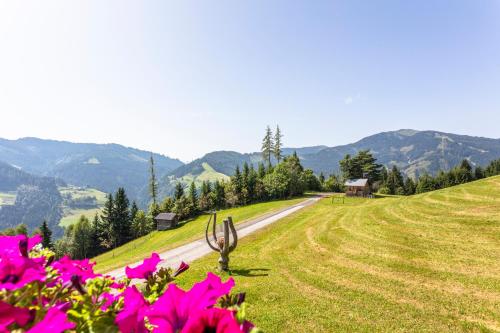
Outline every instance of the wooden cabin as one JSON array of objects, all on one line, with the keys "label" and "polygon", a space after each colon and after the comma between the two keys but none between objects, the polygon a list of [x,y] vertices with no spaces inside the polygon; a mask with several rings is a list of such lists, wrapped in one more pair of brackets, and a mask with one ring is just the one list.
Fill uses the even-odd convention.
[{"label": "wooden cabin", "polygon": [[178,221],[178,217],[177,214],[173,213],[160,213],[154,218],[156,222],[157,226],[157,230],[159,231],[171,229],[177,226]]},{"label": "wooden cabin", "polygon": [[350,196],[365,197],[369,196],[371,193],[370,186],[367,178],[361,178],[359,179],[350,179],[345,182],[346,192],[345,191],[346,196]]}]

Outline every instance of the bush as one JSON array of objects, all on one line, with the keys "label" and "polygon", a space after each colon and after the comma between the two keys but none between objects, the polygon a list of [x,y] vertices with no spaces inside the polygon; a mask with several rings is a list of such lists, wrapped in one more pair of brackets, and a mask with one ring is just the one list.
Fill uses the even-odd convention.
[{"label": "bush", "polygon": [[378,193],[383,195],[387,195],[390,194],[390,190],[387,186],[383,186],[379,188]]}]

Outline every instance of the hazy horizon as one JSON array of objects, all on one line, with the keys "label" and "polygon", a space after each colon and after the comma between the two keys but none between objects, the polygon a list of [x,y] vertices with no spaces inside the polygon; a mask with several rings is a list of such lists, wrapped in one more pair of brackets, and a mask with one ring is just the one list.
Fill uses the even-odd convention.
[{"label": "hazy horizon", "polygon": [[[128,148],[132,148],[147,151],[180,160],[184,163],[188,163],[202,157],[206,154],[216,151],[234,151],[245,154],[248,153],[254,153],[260,151],[259,147],[254,150],[248,151],[235,150],[221,149],[217,149],[210,151],[204,152],[200,155],[188,160],[184,160],[176,156],[166,154],[162,152],[147,149],[135,146],[131,146],[117,142],[89,142],[73,141],[69,140],[48,138],[38,137],[24,137],[12,138],[0,137],[0,139],[5,139],[13,141],[24,139],[32,138],[44,140],[48,140],[68,142],[72,143],[81,144],[115,144],[124,146]],[[402,129],[386,130],[381,132],[373,133],[357,139],[351,142],[335,144],[319,143],[305,146],[307,145],[290,146],[285,144],[284,148],[302,148],[318,146],[323,146],[332,147],[345,145],[354,143],[360,140],[370,136],[386,132],[395,132],[404,130],[427,131],[441,132],[442,133],[460,135],[476,137],[481,137],[491,139],[500,139],[500,137],[489,137],[472,135],[465,133],[450,133],[434,129],[422,129],[418,130],[408,128]]]},{"label": "hazy horizon", "polygon": [[437,3],[379,2],[291,2],[273,1],[200,3],[188,1],[180,3],[116,1],[99,1],[0,2],[0,111],[0,138],[36,137],[76,142],[114,143],[159,153],[188,162],[213,150],[258,151],[266,125],[282,127],[286,147],[347,144],[376,133],[406,128],[497,138],[500,110],[500,2],[445,1]]}]

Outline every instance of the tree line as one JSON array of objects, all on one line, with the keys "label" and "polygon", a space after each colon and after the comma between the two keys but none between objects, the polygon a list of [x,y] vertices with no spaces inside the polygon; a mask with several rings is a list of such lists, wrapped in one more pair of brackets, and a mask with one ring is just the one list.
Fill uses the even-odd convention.
[{"label": "tree line", "polygon": [[[492,161],[485,169],[480,166],[473,167],[466,158],[458,165],[448,171],[441,170],[434,176],[426,173],[414,179],[405,175],[397,166],[393,165],[391,169],[388,169],[377,162],[369,150],[362,150],[355,156],[346,155],[340,162],[340,168],[342,175],[342,180],[356,178],[367,178],[373,191],[381,194],[400,195],[411,195],[435,190],[466,183],[472,181],[500,174],[500,159]],[[340,177],[331,176],[338,181]],[[337,184],[341,188],[340,180]]]}]

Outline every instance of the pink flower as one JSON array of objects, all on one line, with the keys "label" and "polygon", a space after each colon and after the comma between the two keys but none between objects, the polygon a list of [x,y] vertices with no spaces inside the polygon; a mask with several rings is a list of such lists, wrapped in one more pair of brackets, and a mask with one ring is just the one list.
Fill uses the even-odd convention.
[{"label": "pink flower", "polygon": [[105,301],[104,302],[101,307],[101,310],[106,311],[118,298],[118,296],[116,296],[108,292],[104,292],[106,293],[101,294],[98,300],[101,302]]},{"label": "pink flower", "polygon": [[4,254],[0,254],[0,289],[13,290],[19,289],[32,282],[37,281],[45,281],[46,273],[44,268],[36,262],[23,256]]},{"label": "pink flower", "polygon": [[135,286],[127,288],[123,293],[124,301],[124,308],[116,315],[115,322],[122,333],[144,333],[149,331],[145,328],[144,319],[144,315],[148,306],[148,304],[141,293],[137,289]]},{"label": "pink flower", "polygon": [[12,255],[23,255],[24,250],[29,251],[35,246],[41,242],[42,238],[39,234],[29,238],[25,235],[17,235],[15,236],[0,236],[0,244],[2,245],[0,250],[0,254],[2,253]]},{"label": "pink flower", "polygon": [[142,264],[134,268],[126,267],[126,274],[129,279],[135,279],[133,278],[142,279],[146,279],[155,272],[158,264],[161,260],[157,253],[152,253],[151,257],[144,260]]},{"label": "pink flower", "polygon": [[2,301],[0,301],[0,332],[2,332],[1,327],[5,327],[5,332],[7,327],[15,322],[19,327],[25,326],[32,318],[31,314],[29,310],[24,308],[16,307]]},{"label": "pink flower", "polygon": [[96,263],[90,263],[89,259],[81,260],[73,260],[68,257],[69,256],[65,256],[52,264],[52,267],[57,270],[63,283],[70,282],[73,276],[78,276],[82,282],[86,282],[87,279],[91,279],[100,276],[100,274],[95,274],[93,271],[93,267]]},{"label": "pink flower", "polygon": [[65,312],[62,306],[57,306],[49,309],[47,313],[42,320],[33,326],[27,333],[48,333],[46,332],[55,333],[60,333],[70,329],[74,329],[76,326],[76,324],[68,320]]},{"label": "pink flower", "polygon": [[184,262],[181,262],[181,263],[177,270],[174,272],[173,277],[175,277],[186,271],[188,268],[189,270],[189,265]]},{"label": "pink flower", "polygon": [[156,332],[175,332],[183,328],[190,316],[199,311],[212,307],[216,304],[218,298],[229,293],[234,285],[234,281],[231,277],[227,282],[222,283],[220,278],[212,273],[208,273],[205,280],[196,284],[187,292],[183,291],[174,284],[170,284],[165,293],[147,310],[146,314],[152,324],[157,326]]},{"label": "pink flower", "polygon": [[191,316],[182,330],[181,333],[202,333],[206,332],[227,333],[243,333],[243,332],[232,311],[226,309],[212,308],[196,312],[193,316]]}]

